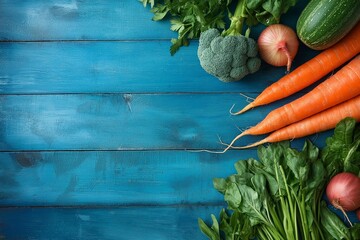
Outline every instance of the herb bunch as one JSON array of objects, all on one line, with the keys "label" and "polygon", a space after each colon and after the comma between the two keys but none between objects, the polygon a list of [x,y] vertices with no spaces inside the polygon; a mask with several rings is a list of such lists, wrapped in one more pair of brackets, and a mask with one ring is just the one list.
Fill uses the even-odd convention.
[{"label": "herb bunch", "polygon": [[226,24],[230,22],[232,15],[229,9],[235,6],[239,2],[244,1],[246,10],[243,18],[247,20],[245,22],[248,27],[254,26],[260,23],[267,26],[275,23],[279,23],[281,15],[287,12],[289,8],[295,5],[298,0],[239,0],[237,1],[229,0],[147,0],[140,0],[145,8],[150,4],[151,12],[155,14],[152,19],[155,21],[170,20],[171,25],[170,29],[178,33],[178,37],[171,40],[172,44],[169,51],[173,55],[178,51],[180,47],[189,45],[189,39],[198,39],[201,33],[211,28],[216,28],[223,31],[226,27]]},{"label": "herb bunch", "polygon": [[151,11],[154,13],[153,20],[158,21],[166,19],[166,17],[170,16],[171,30],[177,32],[178,32],[178,39],[174,38],[171,40],[172,44],[170,50],[171,55],[175,54],[181,46],[185,46],[189,45],[189,39],[199,38],[201,32],[211,28],[225,29],[225,15],[232,0],[179,0],[175,1],[171,0],[158,1],[154,0],[142,0],[144,6],[151,5]]}]

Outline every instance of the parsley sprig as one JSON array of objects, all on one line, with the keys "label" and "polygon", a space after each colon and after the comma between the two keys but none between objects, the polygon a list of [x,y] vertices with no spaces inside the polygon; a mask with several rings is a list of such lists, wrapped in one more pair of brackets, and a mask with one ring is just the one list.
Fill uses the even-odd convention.
[{"label": "parsley sprig", "polygon": [[154,0],[141,0],[144,6],[150,5],[151,10],[154,14],[152,19],[155,21],[163,20],[169,17],[172,31],[178,32],[178,38],[171,39],[172,45],[169,50],[172,56],[178,51],[180,47],[189,45],[189,39],[199,38],[201,32],[211,28],[225,29],[225,16],[228,11],[228,7],[233,0],[179,0],[175,1],[169,0],[160,1]]}]

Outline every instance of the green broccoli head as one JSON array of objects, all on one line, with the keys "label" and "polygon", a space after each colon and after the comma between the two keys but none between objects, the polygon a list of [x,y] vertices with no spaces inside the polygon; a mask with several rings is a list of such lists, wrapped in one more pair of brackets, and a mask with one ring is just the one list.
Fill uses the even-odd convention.
[{"label": "green broccoli head", "polygon": [[223,37],[217,29],[210,29],[205,31],[200,35],[198,51],[198,58],[203,69],[210,74],[225,82],[229,82],[238,81],[250,73],[254,73],[259,70],[262,61],[257,57],[258,53],[257,45],[254,39],[248,38],[241,35]]}]

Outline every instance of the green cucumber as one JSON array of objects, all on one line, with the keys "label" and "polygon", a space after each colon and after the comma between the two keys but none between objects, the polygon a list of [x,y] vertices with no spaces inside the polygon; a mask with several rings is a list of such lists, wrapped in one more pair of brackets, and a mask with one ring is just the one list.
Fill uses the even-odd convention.
[{"label": "green cucumber", "polygon": [[297,22],[296,30],[299,38],[303,43],[312,49],[317,50],[322,50],[328,48],[333,45],[346,35],[356,24],[360,19],[360,0],[311,0],[306,6],[302,12]]}]

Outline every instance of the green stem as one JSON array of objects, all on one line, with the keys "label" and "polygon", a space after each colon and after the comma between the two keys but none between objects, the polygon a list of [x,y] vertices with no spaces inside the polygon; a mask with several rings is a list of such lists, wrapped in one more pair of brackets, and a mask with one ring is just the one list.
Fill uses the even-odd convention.
[{"label": "green stem", "polygon": [[[281,176],[284,182],[286,192],[287,196],[288,204],[286,210],[287,212],[285,216],[289,222],[288,227],[289,227],[288,231],[286,231],[288,234],[288,239],[294,239],[298,240],[299,239],[298,234],[297,230],[296,232],[296,227],[294,230],[294,225],[295,225],[293,221],[297,221],[296,220],[294,212],[294,204],[292,200],[292,194],[291,194],[289,189],[284,171],[282,167],[280,165],[280,170]],[[295,235],[295,239],[294,237]]]},{"label": "green stem", "polygon": [[302,223],[303,233],[304,236],[303,237],[304,240],[310,239],[309,230],[309,225],[307,220],[307,216],[305,202],[305,197],[303,193],[299,204],[300,216],[300,218]]},{"label": "green stem", "polygon": [[274,208],[276,207],[272,206],[268,209],[270,209],[270,214],[274,224],[274,227],[279,231],[282,236],[286,236],[286,234],[282,224],[281,223],[280,218],[279,218],[277,213]]},{"label": "green stem", "polygon": [[257,231],[258,235],[258,238],[261,240],[267,240],[268,238],[263,231],[263,230],[260,226]]},{"label": "green stem", "polygon": [[[262,229],[266,236],[267,236],[267,240],[273,239],[274,240],[285,240],[285,239],[280,232],[278,232],[276,228],[274,226],[268,225],[263,225]],[[287,238],[286,240],[288,240]]]},{"label": "green stem", "polygon": [[322,196],[324,191],[322,190],[323,191],[319,191],[318,194],[316,194],[315,202],[313,204],[313,213],[317,215],[316,216],[314,219],[314,222],[318,230],[319,236],[320,234],[320,239],[321,239],[325,240],[324,233],[323,235],[322,229],[320,225],[321,217],[321,208]]},{"label": "green stem", "polygon": [[246,17],[246,0],[239,0],[236,6],[235,11],[231,19],[230,27],[225,31],[224,31],[222,35],[225,36],[231,36],[242,35],[243,24],[244,24]]}]

